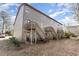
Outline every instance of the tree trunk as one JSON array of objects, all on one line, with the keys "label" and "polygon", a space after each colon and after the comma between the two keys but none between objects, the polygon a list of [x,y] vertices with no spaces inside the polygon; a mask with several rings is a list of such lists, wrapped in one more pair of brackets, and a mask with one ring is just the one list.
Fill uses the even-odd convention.
[{"label": "tree trunk", "polygon": [[4,33],[4,20],[3,22],[2,29],[2,33]]}]

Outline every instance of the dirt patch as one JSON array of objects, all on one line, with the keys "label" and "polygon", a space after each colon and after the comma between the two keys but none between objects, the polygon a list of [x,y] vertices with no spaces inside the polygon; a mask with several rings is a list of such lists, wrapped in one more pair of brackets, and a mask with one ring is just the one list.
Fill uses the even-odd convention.
[{"label": "dirt patch", "polygon": [[22,44],[20,48],[16,48],[11,45],[7,45],[7,40],[1,40],[0,43],[0,55],[4,55],[2,56],[6,55],[13,56],[75,56],[79,55],[79,41],[77,40],[78,41],[74,40],[67,39],[63,39],[61,40],[50,40],[49,42],[40,44],[35,44],[31,45],[27,44]]}]

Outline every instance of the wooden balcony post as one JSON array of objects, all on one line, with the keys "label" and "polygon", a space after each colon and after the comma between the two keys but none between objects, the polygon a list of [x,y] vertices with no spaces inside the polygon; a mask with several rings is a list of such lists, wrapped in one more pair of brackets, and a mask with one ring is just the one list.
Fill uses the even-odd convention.
[{"label": "wooden balcony post", "polygon": [[31,24],[31,31],[30,35],[31,45],[32,43],[32,22]]}]

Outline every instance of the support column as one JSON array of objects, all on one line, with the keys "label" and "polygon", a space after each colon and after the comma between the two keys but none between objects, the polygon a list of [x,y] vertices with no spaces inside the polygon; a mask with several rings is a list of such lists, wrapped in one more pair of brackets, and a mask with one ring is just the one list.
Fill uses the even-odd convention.
[{"label": "support column", "polygon": [[35,31],[35,45],[37,43],[37,39],[36,30]]},{"label": "support column", "polygon": [[32,22],[31,24],[31,30],[30,35],[31,45],[32,43]]},{"label": "support column", "polygon": [[27,43],[27,37],[26,33],[27,35],[27,31],[28,30],[24,31],[24,42]]}]

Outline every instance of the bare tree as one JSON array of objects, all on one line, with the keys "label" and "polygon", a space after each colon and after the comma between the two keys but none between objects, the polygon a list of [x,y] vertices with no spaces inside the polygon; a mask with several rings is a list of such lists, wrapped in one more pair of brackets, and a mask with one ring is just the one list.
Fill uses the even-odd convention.
[{"label": "bare tree", "polygon": [[10,17],[8,13],[5,11],[1,11],[0,13],[0,17],[1,17],[3,22],[2,25],[2,33],[5,33],[8,29],[9,25],[10,21],[9,23],[10,19]]},{"label": "bare tree", "polygon": [[79,3],[75,3],[71,6],[73,6],[74,14],[75,12],[75,17],[79,23]]}]

